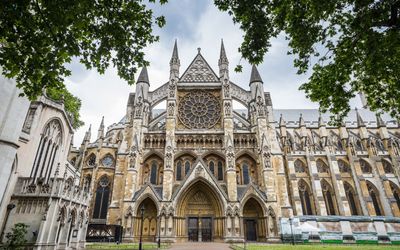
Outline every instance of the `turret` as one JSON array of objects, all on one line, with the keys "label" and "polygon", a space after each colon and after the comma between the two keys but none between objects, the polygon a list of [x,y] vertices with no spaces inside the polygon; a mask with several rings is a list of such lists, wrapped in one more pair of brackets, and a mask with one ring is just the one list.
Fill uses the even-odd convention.
[{"label": "turret", "polygon": [[219,77],[223,77],[226,73],[227,76],[229,72],[229,62],[227,58],[224,46],[223,40],[221,38],[221,46],[220,53],[220,57],[218,61],[219,71]]},{"label": "turret", "polygon": [[252,99],[256,99],[257,95],[258,94],[262,94],[261,96],[263,97],[263,82],[259,73],[255,65],[253,65],[252,68],[250,80],[249,86],[251,91]]},{"label": "turret", "polygon": [[146,66],[144,66],[141,71],[137,81],[136,88],[136,96],[137,100],[140,96],[142,99],[142,101],[147,99],[148,95],[149,87],[150,86],[148,74]]},{"label": "turret", "polygon": [[170,77],[174,76],[178,78],[179,78],[179,72],[180,62],[178,54],[177,41],[176,39],[175,41],[172,56],[170,60]]},{"label": "turret", "polygon": [[87,132],[86,131],[82,144],[83,145],[87,143],[90,142],[91,136],[91,123]]},{"label": "turret", "polygon": [[307,137],[307,132],[305,122],[301,113],[300,116],[299,121],[300,135],[302,138]]},{"label": "turret", "polygon": [[103,116],[99,127],[98,132],[97,138],[98,140],[104,138],[104,116]]}]

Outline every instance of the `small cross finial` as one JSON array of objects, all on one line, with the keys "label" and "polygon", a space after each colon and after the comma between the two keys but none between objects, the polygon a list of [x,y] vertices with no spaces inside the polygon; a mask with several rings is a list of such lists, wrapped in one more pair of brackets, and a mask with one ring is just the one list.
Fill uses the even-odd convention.
[{"label": "small cross finial", "polygon": [[199,55],[201,51],[201,50],[200,46],[198,49],[197,47],[198,53]]}]

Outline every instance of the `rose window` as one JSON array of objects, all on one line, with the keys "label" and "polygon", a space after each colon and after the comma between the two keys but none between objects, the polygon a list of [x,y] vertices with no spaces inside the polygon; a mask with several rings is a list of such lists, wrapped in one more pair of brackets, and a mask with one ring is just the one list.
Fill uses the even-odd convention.
[{"label": "rose window", "polygon": [[210,128],[214,126],[218,122],[220,118],[220,104],[218,98],[209,93],[201,91],[196,92],[192,92],[184,96],[181,100],[178,107],[178,116],[180,120],[186,127],[195,129]]}]

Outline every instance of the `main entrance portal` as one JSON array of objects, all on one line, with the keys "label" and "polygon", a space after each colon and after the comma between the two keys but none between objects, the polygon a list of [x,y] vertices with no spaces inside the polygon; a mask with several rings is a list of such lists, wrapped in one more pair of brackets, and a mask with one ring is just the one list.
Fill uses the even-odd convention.
[{"label": "main entrance portal", "polygon": [[200,241],[205,242],[212,241],[212,218],[210,217],[189,217],[188,220],[188,240],[191,241]]},{"label": "main entrance portal", "polygon": [[221,204],[215,191],[206,184],[201,181],[198,181],[187,190],[178,203],[178,214],[179,218],[177,218],[178,236],[184,241],[205,242],[223,239],[223,227],[224,227]]}]

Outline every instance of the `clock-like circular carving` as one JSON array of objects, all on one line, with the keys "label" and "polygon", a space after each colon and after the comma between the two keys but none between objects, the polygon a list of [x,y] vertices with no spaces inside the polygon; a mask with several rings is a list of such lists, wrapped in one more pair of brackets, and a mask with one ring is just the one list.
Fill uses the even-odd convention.
[{"label": "clock-like circular carving", "polygon": [[112,167],[114,162],[114,160],[112,156],[110,155],[106,155],[102,160],[102,164],[106,167]]},{"label": "clock-like circular carving", "polygon": [[202,91],[195,92],[191,92],[185,95],[180,101],[178,107],[178,116],[180,120],[186,127],[194,129],[201,129],[210,128],[216,125],[220,118],[221,114],[221,107],[218,98],[210,93]]}]

